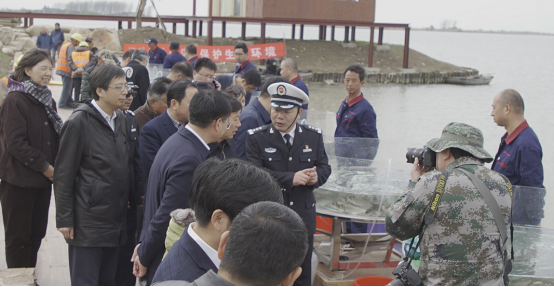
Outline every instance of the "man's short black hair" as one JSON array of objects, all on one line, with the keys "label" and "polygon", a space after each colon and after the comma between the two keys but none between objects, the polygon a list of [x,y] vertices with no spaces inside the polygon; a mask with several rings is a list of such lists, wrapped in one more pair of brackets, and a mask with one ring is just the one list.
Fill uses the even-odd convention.
[{"label": "man's short black hair", "polygon": [[238,49],[242,49],[245,54],[246,54],[248,53],[248,49],[246,44],[244,43],[237,43],[235,46],[235,50]]},{"label": "man's short black hair", "polygon": [[179,50],[180,44],[178,41],[174,41],[174,40],[170,42],[170,44],[169,49],[173,51],[174,50]]},{"label": "man's short black hair", "polygon": [[228,100],[229,100],[231,107],[231,113],[234,113],[239,111],[242,110],[242,103],[234,96],[228,93],[224,93]]},{"label": "man's short black hair", "polygon": [[195,55],[197,54],[197,50],[195,45],[190,44],[186,46],[185,51],[189,53],[190,54]]},{"label": "man's short black hair", "polygon": [[94,47],[90,50],[92,54],[95,54],[98,50],[98,48],[96,47]]},{"label": "man's short black hair", "polygon": [[231,112],[231,106],[228,99],[225,97],[224,93],[216,90],[200,90],[193,98],[190,103],[189,110],[189,123],[190,123],[201,128],[205,128],[212,124],[216,120],[220,118],[226,121],[229,117]]},{"label": "man's short black hair", "polygon": [[122,57],[123,60],[128,59],[126,58],[131,58],[132,56],[135,51],[135,49],[130,49],[124,53]]},{"label": "man's short black hair", "polygon": [[247,71],[240,77],[242,78],[246,81],[246,85],[251,85],[255,87],[257,87],[261,86],[261,76],[257,69],[251,69]]},{"label": "man's short black hair", "polygon": [[202,69],[200,68],[205,67],[209,69],[214,71],[214,74],[217,70],[217,65],[211,59],[204,57],[200,58],[199,57],[195,63],[195,65],[194,69],[197,73]]},{"label": "man's short black hair", "polygon": [[108,90],[109,85],[114,78],[126,78],[126,74],[119,66],[113,65],[104,65],[96,67],[89,77],[89,84],[92,96],[95,101],[99,101],[99,96],[97,93],[97,88],[100,88],[104,90]]},{"label": "man's short black hair", "polygon": [[[282,204],[283,198],[279,183],[266,171],[248,162],[238,159],[227,159],[216,164],[208,160],[198,166],[203,169],[203,165],[211,165],[211,169],[206,173],[197,188],[189,192],[189,201],[192,208],[194,209],[197,222],[200,226],[205,227],[210,223],[212,215],[215,210],[220,209],[228,216],[231,221],[247,206],[254,203],[262,201],[273,201]],[[200,176],[195,173],[191,182],[196,182],[195,176]],[[193,100],[198,96],[196,95]]]},{"label": "man's short black hair", "polygon": [[182,61],[177,63],[172,67],[171,72],[181,73],[183,75],[188,79],[192,78],[193,77],[192,72],[192,68],[191,64],[186,61]]},{"label": "man's short black hair", "polygon": [[159,77],[154,80],[148,89],[147,93],[148,97],[148,101],[151,99],[155,99],[156,101],[160,101],[163,97],[163,95],[167,93],[168,89],[168,87],[172,82],[171,80],[165,77]]},{"label": "man's short black hair", "polygon": [[220,164],[221,160],[217,157],[213,157],[207,159],[195,169],[191,181],[191,186],[189,194],[189,202],[192,195],[198,196],[199,189],[202,182],[212,168]]},{"label": "man's short black hair", "polygon": [[349,66],[345,71],[344,73],[344,77],[348,71],[354,72],[359,74],[359,77],[360,81],[364,81],[365,77],[365,70],[361,65],[357,64]]},{"label": "man's short black hair", "polygon": [[271,96],[268,91],[268,88],[271,84],[279,82],[289,83],[290,85],[290,81],[286,78],[281,76],[275,76],[273,77],[267,78],[262,87],[261,92],[259,97],[266,98],[271,97]]},{"label": "man's short black hair", "polygon": [[291,209],[281,204],[273,202],[258,202],[247,207],[236,217],[231,226],[224,253],[219,268],[232,275],[234,279],[243,284],[254,286],[278,285],[292,272],[301,265],[308,250],[308,233],[304,223],[298,214]]},{"label": "man's short black hair", "polygon": [[188,80],[178,80],[180,81],[175,81],[170,84],[169,85],[167,89],[167,103],[168,109],[171,105],[171,100],[174,99],[180,104],[184,97],[185,99],[185,93],[187,88],[192,87],[193,87],[197,88],[196,84]]}]

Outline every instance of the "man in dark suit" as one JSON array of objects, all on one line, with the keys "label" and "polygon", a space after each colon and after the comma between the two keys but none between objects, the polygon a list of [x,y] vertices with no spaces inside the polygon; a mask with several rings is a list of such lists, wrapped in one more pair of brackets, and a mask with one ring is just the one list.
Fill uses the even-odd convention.
[{"label": "man in dark suit", "polygon": [[140,135],[140,143],[139,148],[140,156],[145,175],[148,178],[151,166],[158,151],[167,139],[176,132],[181,125],[185,125],[188,121],[189,115],[189,106],[192,99],[198,90],[195,84],[189,81],[183,80],[169,83],[167,94],[167,103],[168,109],[164,113],[148,122],[142,129]]},{"label": "man in dark suit", "polygon": [[[278,182],[268,173],[250,163],[236,159],[229,159],[221,161],[212,157],[199,166],[198,171],[204,165],[212,165],[208,173],[194,174],[192,182],[201,182],[198,186],[192,186],[189,196],[189,201],[195,212],[197,221],[186,228],[181,237],[173,246],[159,267],[154,278],[153,283],[160,281],[173,280],[183,280],[192,282],[210,270],[217,272],[220,262],[217,252],[222,234],[229,230],[231,224],[240,211],[251,204],[262,201],[271,201],[283,204],[283,197]],[[198,175],[201,179],[196,178]]]},{"label": "man in dark suit", "polygon": [[248,160],[258,166],[263,167],[281,184],[284,195],[285,203],[302,217],[308,231],[309,241],[309,248],[302,266],[302,273],[294,285],[311,285],[311,259],[316,221],[315,201],[313,190],[326,182],[331,172],[322,137],[321,130],[307,125],[298,125],[297,122],[303,111],[301,106],[308,103],[308,97],[302,90],[288,83],[274,83],[268,87],[268,92],[272,95],[271,104],[271,116],[272,124],[249,130],[247,140],[247,156]]},{"label": "man in dark suit", "polygon": [[127,82],[131,82],[137,87],[133,90],[137,92],[137,96],[134,98],[130,108],[131,111],[134,111],[146,103],[147,99],[147,92],[150,86],[150,82],[149,73],[147,68],[148,62],[149,57],[146,51],[142,49],[138,49],[132,54],[131,60],[123,70],[125,71],[126,75]]},{"label": "man in dark suit", "polygon": [[133,254],[134,274],[138,277],[145,277],[147,284],[151,284],[154,275],[162,259],[165,249],[164,243],[170,218],[170,213],[176,209],[189,207],[188,195],[192,176],[196,168],[205,160],[209,153],[208,143],[217,141],[230,126],[228,120],[231,110],[230,103],[223,93],[212,90],[208,91],[202,90],[195,95],[190,102],[189,123],[185,126],[181,126],[178,131],[169,138],[160,149],[153,162],[148,179],[144,212],[143,228],[139,245],[135,248],[136,254]]}]

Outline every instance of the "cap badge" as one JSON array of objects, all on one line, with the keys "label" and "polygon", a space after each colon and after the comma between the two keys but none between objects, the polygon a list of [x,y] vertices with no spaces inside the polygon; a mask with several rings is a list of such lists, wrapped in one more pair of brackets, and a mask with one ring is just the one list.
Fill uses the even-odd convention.
[{"label": "cap badge", "polygon": [[286,89],[284,85],[279,85],[277,89],[277,94],[282,96],[285,95],[286,95]]}]

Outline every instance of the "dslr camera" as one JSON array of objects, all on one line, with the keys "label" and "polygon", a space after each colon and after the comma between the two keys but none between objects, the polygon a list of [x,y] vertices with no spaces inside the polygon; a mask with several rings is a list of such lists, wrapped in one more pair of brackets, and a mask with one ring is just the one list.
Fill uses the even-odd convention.
[{"label": "dslr camera", "polygon": [[425,147],[423,148],[408,148],[408,150],[406,154],[407,162],[410,163],[414,163],[416,156],[419,160],[419,164],[420,164],[426,167],[435,168],[436,166],[436,153],[428,148],[429,147]]},{"label": "dslr camera", "polygon": [[392,273],[398,277],[389,283],[390,286],[422,286],[422,280],[419,275],[411,266],[407,261],[404,261],[394,269]]}]

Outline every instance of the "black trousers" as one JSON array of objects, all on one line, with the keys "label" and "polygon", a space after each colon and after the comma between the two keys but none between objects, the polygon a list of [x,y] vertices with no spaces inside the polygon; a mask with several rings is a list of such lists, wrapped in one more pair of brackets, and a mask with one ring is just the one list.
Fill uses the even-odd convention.
[{"label": "black trousers", "polygon": [[24,188],[13,185],[5,181],[1,181],[0,186],[0,200],[2,207],[2,211],[5,235],[5,247],[6,259],[8,268],[35,268],[37,260],[37,254],[41,244],[41,240],[45,237],[48,220],[48,213],[51,196],[51,186],[47,188]]},{"label": "black trousers", "polygon": [[79,102],[80,100],[81,87],[82,79],[81,77],[75,77],[77,78],[73,78],[73,88],[75,89],[74,94],[74,100],[75,102]]},{"label": "black trousers", "polygon": [[69,261],[70,277],[72,286],[114,286],[120,247],[87,247],[68,245]]},{"label": "black trousers", "polygon": [[136,278],[133,274],[133,262],[130,261],[136,245],[135,239],[135,235],[137,228],[137,206],[133,206],[127,210],[126,223],[127,240],[124,246],[120,247],[116,274],[115,279],[115,285],[120,286],[136,286]]}]

